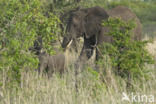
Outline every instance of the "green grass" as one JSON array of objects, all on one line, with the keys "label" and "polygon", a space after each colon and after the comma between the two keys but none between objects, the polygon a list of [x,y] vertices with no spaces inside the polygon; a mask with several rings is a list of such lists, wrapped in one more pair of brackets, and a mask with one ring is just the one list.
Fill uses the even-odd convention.
[{"label": "green grass", "polygon": [[[113,78],[114,81],[112,83],[108,82],[108,84],[104,84],[99,80],[95,80],[97,81],[92,80],[86,75],[81,78],[82,79],[80,83],[79,82],[78,92],[76,92],[74,84],[75,83],[74,78],[75,80],[74,74],[73,72],[67,73],[61,78],[56,75],[49,79],[46,77],[42,77],[37,75],[38,74],[30,72],[26,73],[23,73],[22,76],[23,76],[21,80],[22,81],[20,90],[17,93],[15,88],[10,90],[6,88],[5,87],[0,90],[0,104],[124,104],[126,103],[121,101],[122,92],[131,93],[127,91],[126,86],[124,82],[126,82],[124,80],[117,77]],[[140,83],[134,83],[135,88],[135,92],[142,94],[148,94],[155,95],[156,97],[155,89],[156,83],[155,79],[156,77],[154,73],[150,75],[154,78],[148,81],[143,81],[143,85]],[[96,83],[98,85],[104,85],[101,87],[95,87]],[[141,84],[143,88],[140,88],[139,84]]]},{"label": "green grass", "polygon": [[[131,90],[127,89],[126,85],[126,81],[122,78],[113,74],[109,66],[108,69],[105,69],[109,72],[103,77],[103,82],[100,78],[90,71],[85,69],[84,70],[78,77],[78,92],[76,91],[75,86],[75,77],[74,70],[75,70],[72,66],[67,68],[68,70],[66,73],[65,72],[61,78],[58,74],[54,74],[52,78],[48,79],[46,75],[42,76],[38,75],[38,73],[34,71],[23,72],[21,76],[21,84],[19,87],[8,89],[5,85],[5,80],[7,80],[7,77],[5,73],[1,74],[0,77],[3,81],[3,85],[0,90],[0,104],[130,104],[132,103],[124,102],[121,100],[122,96],[122,92],[124,92],[128,94],[134,92],[134,93],[145,94],[149,95],[150,94],[155,96],[156,98],[156,91],[155,93],[156,85],[156,71],[152,65],[150,65],[146,67],[152,70],[149,72],[150,78],[147,82],[143,77],[142,82],[138,81],[132,81],[133,86],[134,86],[133,90]],[[151,48],[154,45],[150,45]],[[18,91],[15,89],[18,88]]]}]

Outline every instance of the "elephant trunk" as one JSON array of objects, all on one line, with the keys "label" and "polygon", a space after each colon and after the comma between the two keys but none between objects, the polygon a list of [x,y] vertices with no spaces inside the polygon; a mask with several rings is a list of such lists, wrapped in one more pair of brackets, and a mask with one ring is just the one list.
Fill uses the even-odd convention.
[{"label": "elephant trunk", "polygon": [[73,42],[71,41],[77,37],[75,31],[76,31],[71,24],[68,26],[67,25],[67,30],[66,31],[67,35],[63,38],[62,47],[65,51],[66,49],[66,48]]}]

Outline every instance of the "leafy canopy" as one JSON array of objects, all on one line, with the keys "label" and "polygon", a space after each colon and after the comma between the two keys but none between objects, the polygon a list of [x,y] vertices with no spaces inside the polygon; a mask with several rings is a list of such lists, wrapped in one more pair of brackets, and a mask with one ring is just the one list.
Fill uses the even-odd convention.
[{"label": "leafy canopy", "polygon": [[7,73],[8,81],[7,79],[8,84],[13,85],[17,85],[11,83],[20,83],[21,71],[27,69],[33,69],[37,68],[38,64],[38,60],[34,54],[29,51],[29,47],[33,47],[34,43],[35,40],[40,36],[42,37],[43,41],[43,48],[49,53],[53,53],[53,48],[51,44],[51,42],[57,39],[57,35],[59,31],[58,25],[60,21],[59,20],[54,14],[50,13],[45,13],[44,6],[40,0],[30,0],[32,1],[26,0],[1,0],[0,3],[1,10],[0,11],[0,41],[0,73],[3,71]]},{"label": "leafy canopy", "polygon": [[153,60],[151,56],[145,48],[145,47],[149,41],[140,41],[134,40],[133,35],[134,35],[132,31],[135,27],[135,25],[134,21],[125,22],[122,20],[118,18],[109,18],[108,21],[103,21],[102,25],[105,26],[109,27],[110,30],[107,35],[111,37],[112,38],[112,42],[110,43],[104,43],[97,47],[100,49],[101,55],[99,63],[101,64],[105,63],[103,59],[103,56],[108,55],[115,72],[119,73],[117,74],[123,77],[128,77],[129,75],[129,74],[135,78],[141,78],[141,76],[146,76],[147,69],[146,71],[145,67],[146,66],[144,65],[153,63]]}]

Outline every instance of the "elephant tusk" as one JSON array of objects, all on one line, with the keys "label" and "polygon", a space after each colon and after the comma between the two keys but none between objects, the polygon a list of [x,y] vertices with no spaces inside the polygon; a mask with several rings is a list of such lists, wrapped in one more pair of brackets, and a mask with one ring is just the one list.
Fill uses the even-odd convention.
[{"label": "elephant tusk", "polygon": [[67,48],[71,45],[71,44],[73,40],[72,40],[68,43]]}]

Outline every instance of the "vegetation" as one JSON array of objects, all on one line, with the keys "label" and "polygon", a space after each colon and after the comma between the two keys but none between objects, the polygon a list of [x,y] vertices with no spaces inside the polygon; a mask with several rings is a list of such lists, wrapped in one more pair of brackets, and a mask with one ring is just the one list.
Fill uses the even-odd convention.
[{"label": "vegetation", "polygon": [[[155,12],[156,8],[156,2],[153,0],[132,0],[81,0],[79,3],[79,0],[0,0],[0,74],[0,104],[8,104],[12,103],[19,104],[67,104],[117,104],[129,103],[130,104],[133,102],[123,102],[121,98],[122,96],[122,92],[129,93],[133,92],[137,94],[151,94],[156,96],[155,88],[156,84],[156,74],[155,65],[151,65],[152,59],[148,52],[152,52],[154,59],[156,55],[155,48],[156,44],[147,42],[149,41],[132,41],[130,30],[135,26],[131,22],[127,24],[117,19],[113,20],[111,19],[102,24],[113,28],[109,35],[114,37],[114,44],[106,44],[101,47],[106,49],[101,51],[103,55],[103,59],[99,62],[106,73],[102,73],[102,79],[101,77],[101,73],[99,73],[89,66],[84,68],[84,72],[79,75],[78,91],[75,90],[75,79],[74,68],[72,65],[67,67],[67,71],[61,78],[58,74],[54,74],[52,78],[47,78],[47,75],[41,76],[34,70],[38,67],[38,59],[34,52],[28,50],[34,45],[34,41],[39,37],[42,37],[43,41],[43,49],[50,54],[55,54],[52,43],[58,40],[58,36],[62,36],[62,32],[59,26],[61,22],[58,17],[62,16],[63,13],[71,10],[79,6],[84,7],[100,6],[106,9],[112,8],[118,5],[125,5],[134,11],[141,21],[143,25],[143,33],[149,37],[156,35],[155,27],[156,25],[156,16]],[[133,88],[129,92],[126,86],[127,80],[127,76],[130,72],[132,76],[132,82]],[[120,26],[125,27],[125,31],[120,31]],[[75,60],[75,54],[68,60]],[[72,53],[66,55],[66,57],[72,55]],[[66,21],[62,24],[66,25]],[[123,51],[120,47],[124,47]],[[122,73],[115,73],[120,72]]]},{"label": "vegetation", "polygon": [[54,15],[52,13],[48,13],[49,17],[45,16],[43,9],[41,8],[42,6],[41,2],[38,0],[27,1],[23,0],[24,1],[18,0],[11,0],[7,1],[5,0],[1,0],[0,3],[1,10],[0,11],[0,19],[1,17],[0,23],[0,27],[1,31],[0,36],[0,52],[1,56],[0,67],[1,74],[3,71],[7,72],[7,77],[5,77],[9,80],[5,83],[15,86],[16,86],[16,82],[20,83],[21,71],[24,70],[28,69],[33,69],[37,68],[38,64],[38,61],[34,54],[29,51],[29,47],[33,47],[34,41],[38,38],[36,37],[40,36],[43,38],[43,46],[49,53],[53,51],[51,45],[51,41],[56,39],[57,37],[56,33],[57,33],[59,29],[58,28],[59,19]]},{"label": "vegetation", "polygon": [[[109,56],[111,65],[113,68],[114,72],[121,76],[127,79],[131,76],[134,79],[142,79],[142,77],[146,78],[148,74],[147,75],[148,70],[144,68],[146,64],[152,64],[153,62],[151,55],[148,52],[145,48],[145,46],[149,43],[148,41],[144,41],[134,40],[133,36],[132,29],[134,29],[135,25],[134,21],[126,22],[123,21],[118,18],[114,19],[113,18],[109,18],[108,21],[105,21],[101,24],[110,28],[111,30],[107,35],[112,37],[112,43],[106,43],[104,42],[102,46],[101,44],[98,48],[101,54],[101,56],[107,56],[105,55]],[[101,57],[100,61],[98,62],[101,64],[105,63],[105,61],[104,57]]]}]

